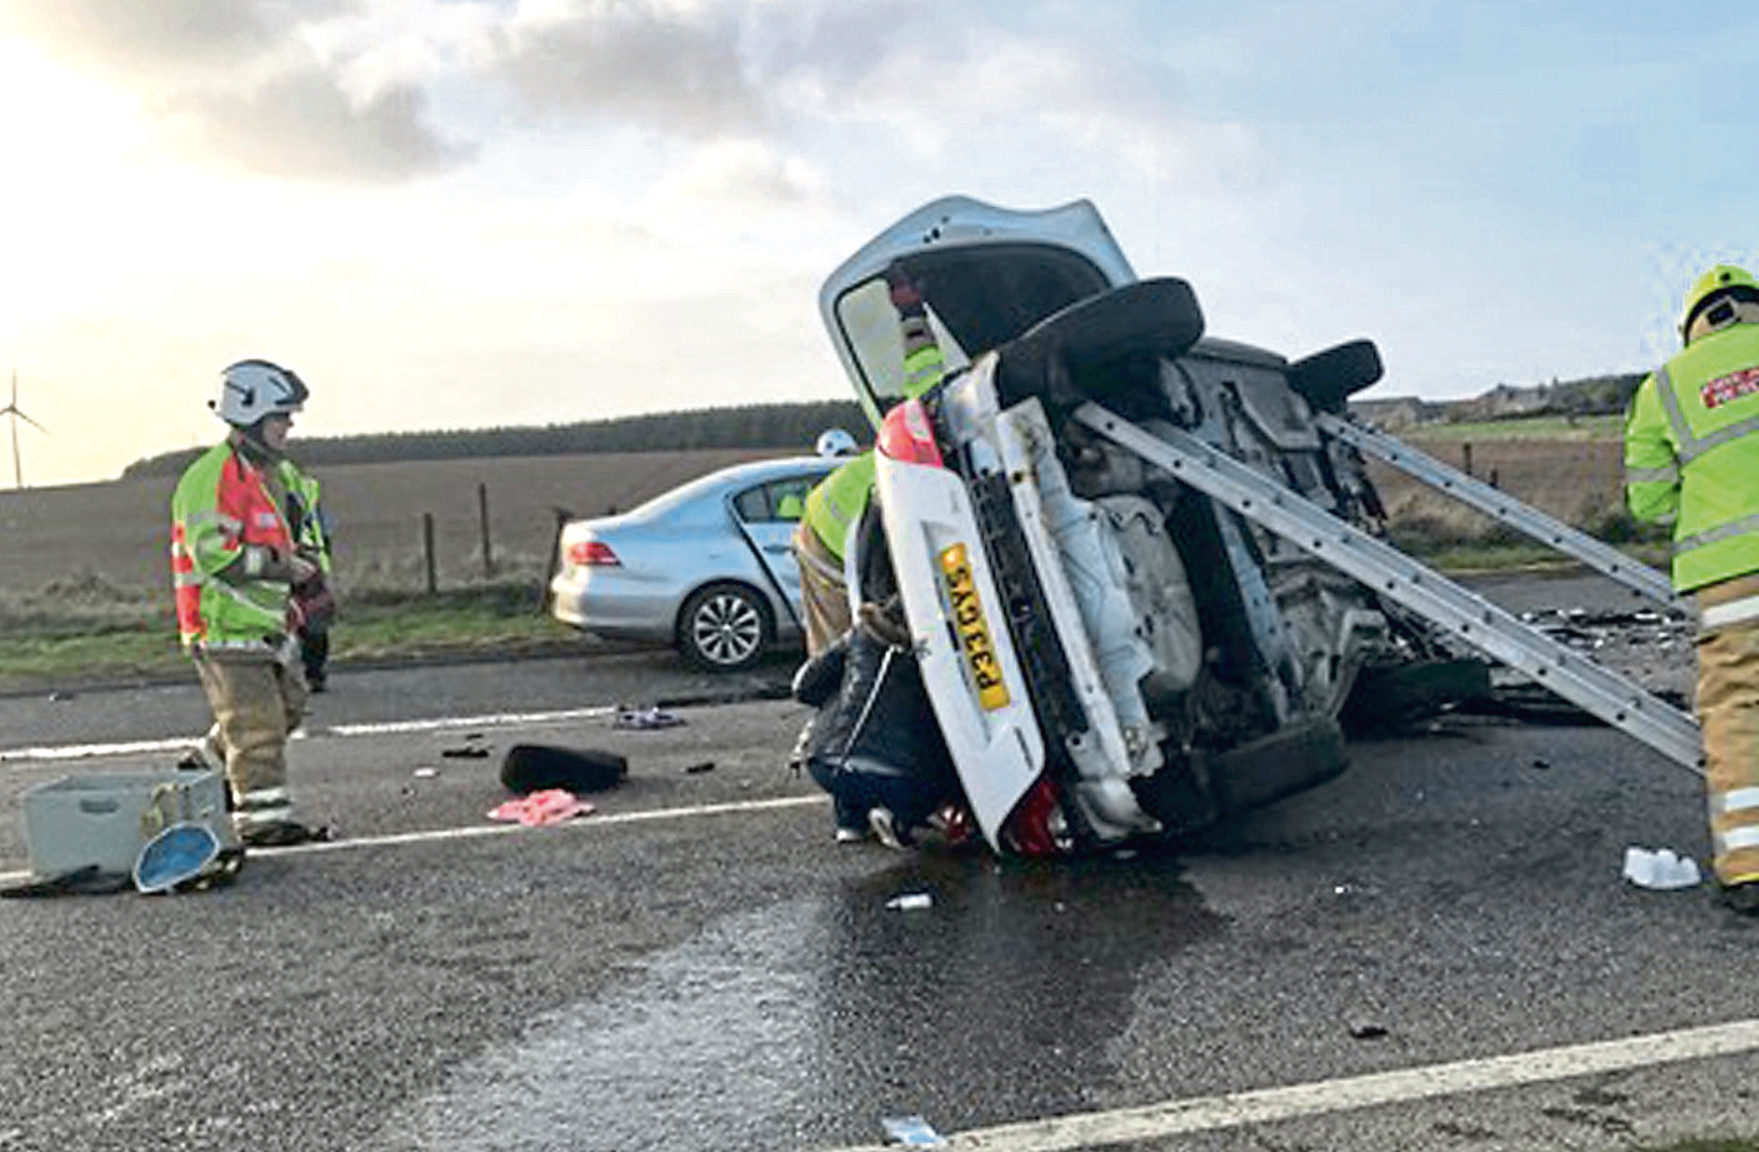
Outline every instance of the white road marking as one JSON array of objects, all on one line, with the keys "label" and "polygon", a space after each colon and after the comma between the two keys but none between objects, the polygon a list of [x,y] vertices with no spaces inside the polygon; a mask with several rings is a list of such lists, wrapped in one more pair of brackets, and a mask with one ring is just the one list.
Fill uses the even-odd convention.
[{"label": "white road marking", "polygon": [[[1142,1107],[1076,1114],[946,1134],[946,1147],[957,1152],[1069,1152],[1273,1122],[1641,1068],[1656,1065],[1748,1053],[1759,1049],[1759,1019],[1741,1021],[1522,1053],[1415,1067],[1396,1071],[1228,1094],[1169,1101]],[[862,1145],[842,1152],[871,1152],[877,1145]]]},{"label": "white road marking", "polygon": [[601,718],[612,714],[617,710],[609,706],[596,706],[587,708],[520,713],[499,713],[465,717],[449,717],[433,719],[332,725],[312,735],[368,736],[479,727],[499,727]]},{"label": "white road marking", "polygon": [[[266,857],[352,850],[471,839],[523,832],[542,833],[615,825],[797,808],[828,804],[830,799],[825,793],[757,800],[735,801],[611,814],[594,814],[544,828],[527,828],[518,824],[495,823],[357,838],[348,838],[293,846],[249,849],[249,855]],[[0,884],[9,884],[31,878],[28,871],[0,872]]]},{"label": "white road marking", "polygon": [[[464,728],[490,728],[603,718],[616,710],[606,705],[587,708],[519,713],[512,712],[415,720],[330,725],[310,731],[303,729],[294,733],[293,739],[328,736],[354,737],[453,730]],[[121,742],[38,746],[0,750],[0,764],[31,761],[40,762],[70,761],[113,756],[185,752],[195,743],[197,736]]]},{"label": "white road marking", "polygon": [[[1148,1106],[1068,1115],[948,1134],[947,1148],[969,1152],[1079,1152],[1086,1149],[1519,1086],[1658,1065],[1759,1051],[1759,1019],[1710,1026],[1260,1090],[1168,1101]],[[352,737],[494,727],[599,718],[614,711],[609,707],[529,713],[502,713],[423,720],[331,725],[310,735]],[[532,830],[516,825],[491,824],[349,839],[252,851],[263,856],[309,854],[497,836]],[[810,795],[585,817],[556,830],[793,808],[828,803],[826,795]],[[0,749],[0,762],[55,761],[182,751],[192,744],[189,738]],[[0,884],[29,879],[29,871],[0,873]],[[865,1145],[842,1152],[866,1152],[876,1146]]]}]

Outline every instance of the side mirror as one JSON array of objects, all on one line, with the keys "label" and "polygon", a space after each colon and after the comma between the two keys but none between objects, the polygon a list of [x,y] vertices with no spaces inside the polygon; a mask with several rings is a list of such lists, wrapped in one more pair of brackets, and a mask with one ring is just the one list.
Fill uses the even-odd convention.
[{"label": "side mirror", "polygon": [[1384,368],[1376,346],[1371,340],[1355,340],[1311,355],[1291,364],[1286,371],[1288,384],[1316,410],[1338,413],[1344,412],[1347,397],[1372,385],[1383,377]]}]

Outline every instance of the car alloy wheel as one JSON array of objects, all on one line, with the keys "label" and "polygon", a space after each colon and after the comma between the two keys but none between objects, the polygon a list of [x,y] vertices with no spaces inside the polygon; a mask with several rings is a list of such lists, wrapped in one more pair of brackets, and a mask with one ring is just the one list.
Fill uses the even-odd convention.
[{"label": "car alloy wheel", "polygon": [[763,606],[751,590],[735,585],[716,585],[697,591],[686,603],[680,631],[680,648],[688,660],[702,668],[715,671],[737,671],[753,666],[762,655],[767,631],[767,618]]}]

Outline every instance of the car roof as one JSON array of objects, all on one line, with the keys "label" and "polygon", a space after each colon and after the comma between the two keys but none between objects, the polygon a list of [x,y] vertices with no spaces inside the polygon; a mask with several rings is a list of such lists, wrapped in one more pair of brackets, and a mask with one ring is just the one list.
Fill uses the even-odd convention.
[{"label": "car roof", "polygon": [[827,474],[849,458],[832,458],[809,455],[747,462],[722,468],[694,478],[657,495],[617,517],[597,518],[623,521],[644,520],[666,515],[681,507],[703,500],[710,500],[750,486],[805,472],[818,472]]}]

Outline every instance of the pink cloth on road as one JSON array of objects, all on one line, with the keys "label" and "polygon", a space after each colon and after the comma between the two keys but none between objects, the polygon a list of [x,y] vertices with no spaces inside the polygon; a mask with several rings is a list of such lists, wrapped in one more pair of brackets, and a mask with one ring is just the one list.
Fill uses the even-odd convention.
[{"label": "pink cloth on road", "polygon": [[590,814],[595,811],[595,806],[562,789],[547,789],[533,792],[521,798],[504,802],[487,813],[487,819],[504,822],[516,822],[529,827],[559,824],[578,816]]}]

